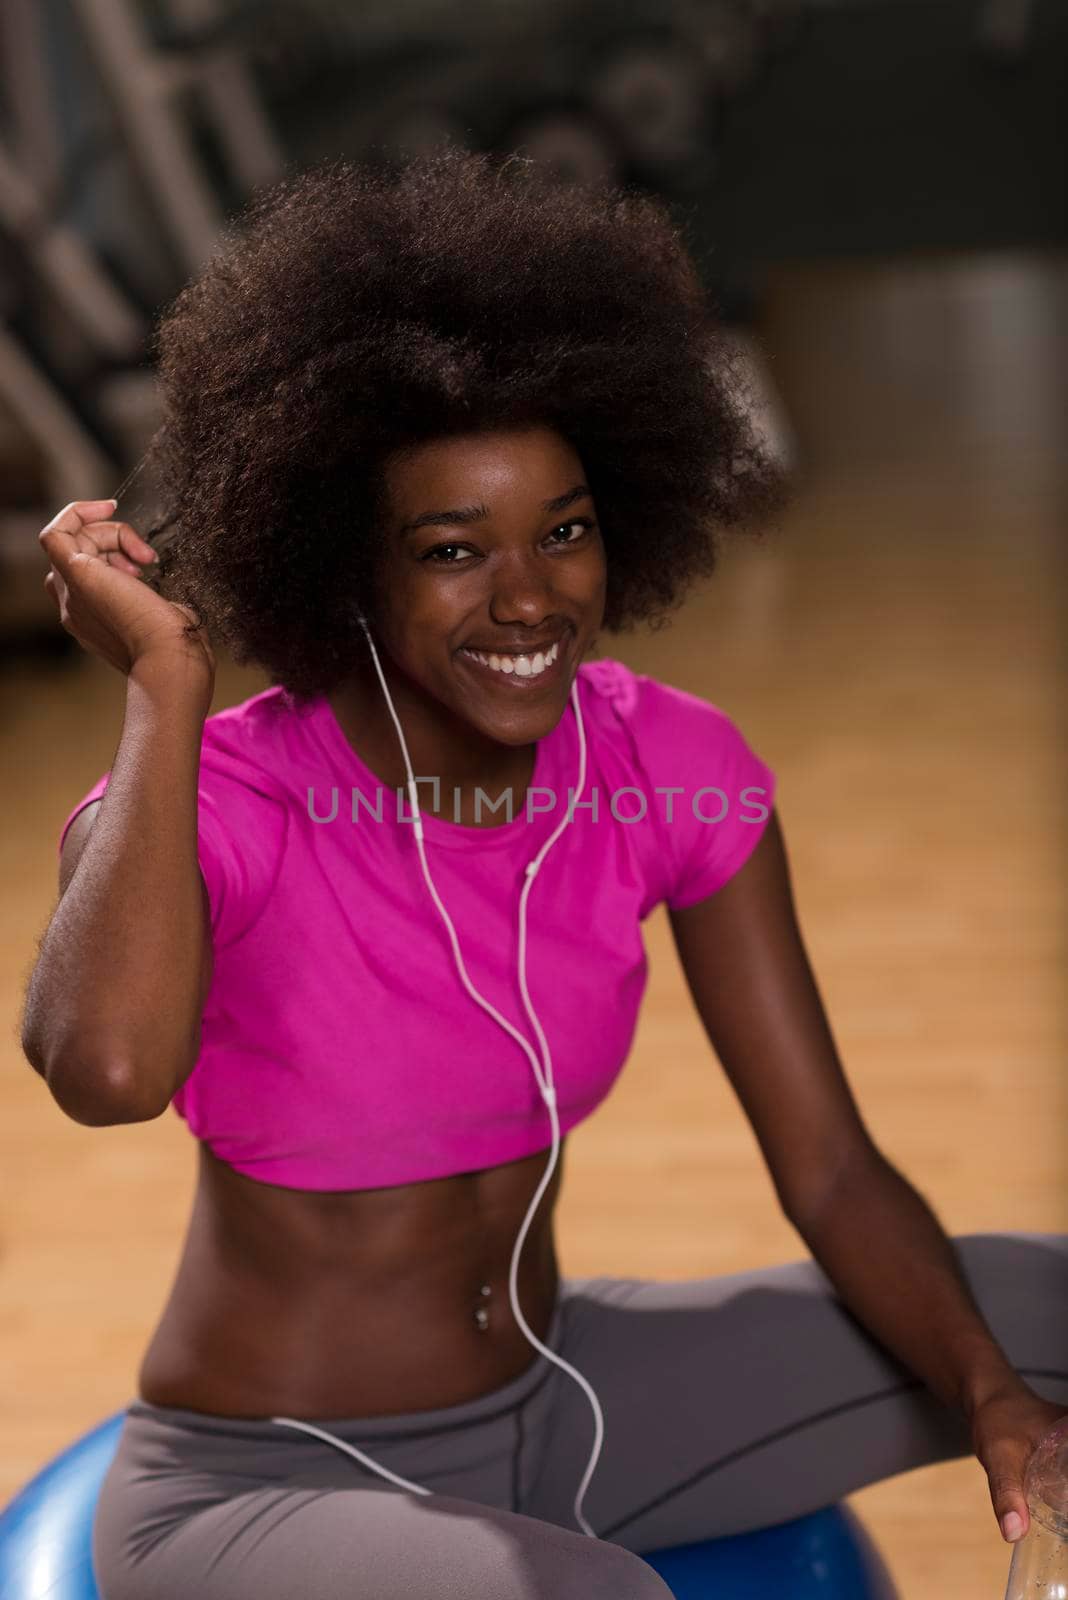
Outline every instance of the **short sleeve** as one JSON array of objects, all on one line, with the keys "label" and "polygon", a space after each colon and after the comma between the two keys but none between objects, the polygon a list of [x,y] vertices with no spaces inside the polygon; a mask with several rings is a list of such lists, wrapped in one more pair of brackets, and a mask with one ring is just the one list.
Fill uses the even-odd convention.
[{"label": "short sleeve", "polygon": [[[198,782],[198,859],[208,895],[214,948],[218,950],[236,942],[252,927],[266,904],[276,879],[286,843],[287,811],[279,799],[227,769],[226,757],[203,751]],[[59,837],[60,853],[68,830],[78,813],[105,793],[110,775],[109,769],[77,803],[63,823]]]},{"label": "short sleeve", "polygon": [[672,910],[683,910],[716,892],[743,866],[763,834],[773,808],[777,778],[724,710],[694,695],[644,675],[632,675],[634,738],[651,791],[655,791],[660,825],[660,858],[657,864],[657,897]]}]

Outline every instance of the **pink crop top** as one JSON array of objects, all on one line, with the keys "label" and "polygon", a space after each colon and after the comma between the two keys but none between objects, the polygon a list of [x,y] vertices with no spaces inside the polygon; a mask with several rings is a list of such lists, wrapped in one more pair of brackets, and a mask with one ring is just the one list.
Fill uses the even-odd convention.
[{"label": "pink crop top", "polygon": [[[197,1062],[171,1103],[195,1136],[240,1173],[277,1186],[319,1191],[393,1186],[507,1163],[551,1146],[550,1121],[525,1052],[461,986],[446,930],[423,879],[408,804],[364,765],[344,735],[325,696],[302,708],[276,685],[205,719],[198,789],[198,857],[210,900],[214,967]],[[527,897],[527,991],[551,1049],[561,1136],[589,1116],[611,1091],[631,1045],[648,969],[640,924],[659,903],[682,909],[713,893],[740,868],[761,836],[773,803],[775,779],[722,709],[610,659],[581,664],[578,679],[587,742],[587,782],[572,821],[551,849]],[[525,867],[565,814],[578,774],[578,732],[570,699],[557,726],[537,744],[533,782],[510,822],[474,828],[441,817],[423,816],[428,869],[454,925],[470,981],[538,1050],[518,985],[518,903]],[[106,789],[110,768],[66,817],[59,844],[75,815]],[[421,806],[431,803],[429,782],[420,786]]]}]

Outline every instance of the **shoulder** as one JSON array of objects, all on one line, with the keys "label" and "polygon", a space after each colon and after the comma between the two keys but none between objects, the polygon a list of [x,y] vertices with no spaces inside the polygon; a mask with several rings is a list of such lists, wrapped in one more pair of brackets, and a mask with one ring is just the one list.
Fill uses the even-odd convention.
[{"label": "shoulder", "polygon": [[212,777],[227,779],[267,798],[284,802],[286,773],[293,754],[292,743],[294,719],[288,694],[282,689],[270,688],[211,715],[205,720],[201,745],[201,780],[210,782]]},{"label": "shoulder", "polygon": [[[255,886],[273,882],[286,843],[288,814],[286,778],[291,762],[288,701],[284,691],[271,688],[207,717],[203,725],[197,785],[198,835],[200,865],[216,899],[221,900],[225,881],[229,884],[229,902],[236,905],[239,890],[246,900]],[[74,836],[69,858],[88,834],[112,774],[109,767],[69,811],[59,831],[59,855],[64,860],[66,842]]]},{"label": "shoulder", "polygon": [[288,841],[290,805],[294,766],[299,766],[287,696],[283,690],[271,688],[208,717],[204,724],[198,785],[198,824],[201,864],[215,911],[221,901],[228,934],[235,938],[234,924],[248,925],[248,913],[257,914],[276,880]]},{"label": "shoulder", "polygon": [[605,658],[583,664],[579,670],[579,679],[585,707],[589,703],[595,715],[631,742],[637,755],[654,759],[670,753],[684,760],[691,754],[706,762],[729,753],[743,737],[737,724],[724,708],[693,693],[646,674],[636,672],[618,660]]},{"label": "shoulder", "polygon": [[607,658],[580,668],[584,715],[588,711],[599,732],[626,750],[626,762],[644,799],[643,812],[653,818],[656,849],[646,855],[650,905],[662,900],[677,910],[713,893],[738,869],[755,845],[772,811],[776,786],[775,774],[724,707]]}]

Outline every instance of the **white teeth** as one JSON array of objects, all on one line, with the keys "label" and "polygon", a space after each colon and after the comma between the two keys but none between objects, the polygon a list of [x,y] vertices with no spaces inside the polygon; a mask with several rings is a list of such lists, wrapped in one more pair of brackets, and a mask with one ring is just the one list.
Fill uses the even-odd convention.
[{"label": "white teeth", "polygon": [[559,654],[560,642],[556,641],[546,652],[538,652],[532,657],[528,655],[502,656],[495,654],[486,655],[480,652],[464,647],[465,652],[483,664],[506,675],[515,675],[523,677],[538,676],[556,661]]}]

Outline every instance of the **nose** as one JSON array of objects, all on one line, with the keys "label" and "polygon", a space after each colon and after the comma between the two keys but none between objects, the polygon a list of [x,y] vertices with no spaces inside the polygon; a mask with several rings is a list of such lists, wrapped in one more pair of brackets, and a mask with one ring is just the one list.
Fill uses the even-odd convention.
[{"label": "nose", "polygon": [[520,557],[500,568],[494,578],[490,599],[490,615],[495,624],[505,626],[517,624],[537,629],[557,609],[558,603],[550,577],[536,560],[525,560]]}]

